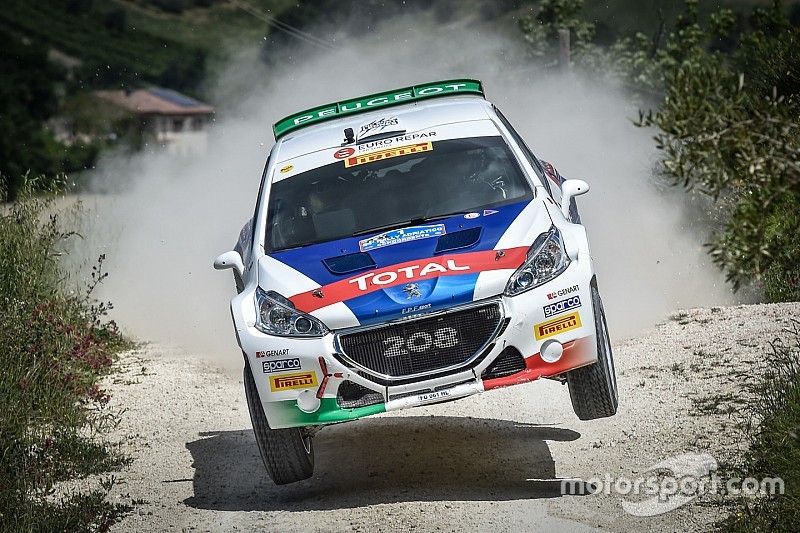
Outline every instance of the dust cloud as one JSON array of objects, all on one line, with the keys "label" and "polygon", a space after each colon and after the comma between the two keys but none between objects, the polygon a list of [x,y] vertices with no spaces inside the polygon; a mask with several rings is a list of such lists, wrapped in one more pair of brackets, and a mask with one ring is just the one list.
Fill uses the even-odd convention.
[{"label": "dust cloud", "polygon": [[215,255],[232,248],[240,228],[252,214],[264,163],[272,142],[271,124],[288,113],[334,100],[421,82],[454,77],[475,77],[484,80],[488,98],[501,108],[539,156],[552,162],[564,176],[587,179],[592,191],[577,201],[588,231],[613,336],[631,336],[678,308],[729,303],[733,300],[719,273],[709,265],[701,244],[707,236],[695,233],[682,207],[681,191],[662,193],[653,185],[652,168],[657,156],[649,133],[630,124],[638,109],[621,90],[575,73],[560,75],[522,60],[524,52],[516,41],[464,23],[438,26],[417,17],[395,19],[366,35],[342,39],[335,50],[306,49],[289,60],[278,50],[269,66],[259,59],[259,44],[232,53],[229,66],[214,83],[218,117],[210,132],[207,151],[185,159],[153,151],[128,156],[109,155],[99,163],[92,180],[94,192],[85,202],[91,213],[83,248],[89,258],[107,252],[109,276],[100,295],[115,302],[114,317],[125,331],[138,338],[175,345],[230,367],[241,362],[230,320],[228,301],[234,292],[231,274],[213,271],[211,264]]}]

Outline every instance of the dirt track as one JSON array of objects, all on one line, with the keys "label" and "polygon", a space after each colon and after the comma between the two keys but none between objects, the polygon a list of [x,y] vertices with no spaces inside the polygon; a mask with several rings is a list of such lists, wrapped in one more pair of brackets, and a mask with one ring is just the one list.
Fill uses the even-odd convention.
[{"label": "dirt track", "polygon": [[162,346],[151,346],[122,357],[123,374],[115,376],[113,406],[127,408],[117,433],[135,460],[119,477],[114,493],[122,501],[145,500],[114,529],[120,531],[298,529],[328,530],[417,529],[539,529],[584,531],[599,528],[615,530],[684,530],[704,527],[720,517],[716,507],[693,503],[651,518],[637,518],[624,512],[620,496],[560,496],[560,479],[610,475],[635,477],[657,462],[685,452],[707,452],[721,461],[741,444],[724,409],[702,400],[739,390],[739,370],[746,377],[790,317],[800,315],[800,303],[691,310],[676,315],[637,338],[614,342],[621,403],[617,417],[582,423],[572,413],[566,387],[549,380],[476,395],[457,402],[375,417],[323,429],[316,437],[316,475],[307,482],[276,488],[266,475],[253,438],[240,377],[216,369],[212,363]]}]

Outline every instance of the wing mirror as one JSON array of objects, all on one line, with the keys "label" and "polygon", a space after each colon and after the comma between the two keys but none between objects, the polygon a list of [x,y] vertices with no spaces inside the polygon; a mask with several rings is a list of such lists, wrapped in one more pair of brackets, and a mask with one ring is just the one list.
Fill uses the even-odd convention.
[{"label": "wing mirror", "polygon": [[570,218],[570,202],[575,197],[584,194],[589,191],[589,184],[585,181],[577,179],[568,179],[563,182],[561,187],[562,191],[562,195],[560,208],[563,215],[568,219]]},{"label": "wing mirror", "polygon": [[218,256],[214,262],[214,268],[218,270],[234,269],[241,279],[244,274],[244,264],[241,255],[236,251],[228,251]]}]

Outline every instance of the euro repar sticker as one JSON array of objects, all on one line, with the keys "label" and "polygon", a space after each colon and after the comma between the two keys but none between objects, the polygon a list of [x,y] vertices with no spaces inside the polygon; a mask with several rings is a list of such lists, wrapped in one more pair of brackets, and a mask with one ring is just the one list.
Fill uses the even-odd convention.
[{"label": "euro repar sticker", "polygon": [[552,320],[534,325],[534,331],[536,340],[540,340],[576,329],[582,326],[579,313],[575,312]]},{"label": "euro repar sticker", "polygon": [[358,150],[360,153],[371,152],[379,149],[383,149],[391,147],[397,144],[402,144],[410,142],[420,142],[437,136],[437,131],[428,131],[408,134],[404,134],[377,140],[363,142],[358,145]]},{"label": "euro repar sticker", "polygon": [[577,308],[581,306],[581,302],[579,296],[575,296],[547,305],[543,307],[544,315],[547,318],[560,314],[569,310]]},{"label": "euro repar sticker", "polygon": [[434,224],[436,225],[416,226],[388,231],[363,240],[359,241],[359,248],[361,252],[365,252],[384,247],[422,239],[444,235],[446,232],[444,224]]},{"label": "euro repar sticker", "polygon": [[344,165],[346,168],[383,160],[391,158],[429,151],[433,150],[432,142],[422,142],[409,145],[395,147],[368,153],[355,155],[344,159]]},{"label": "euro repar sticker", "polygon": [[300,373],[284,374],[269,377],[271,392],[278,392],[287,390],[313,388],[318,385],[316,374],[315,372],[298,372]]}]

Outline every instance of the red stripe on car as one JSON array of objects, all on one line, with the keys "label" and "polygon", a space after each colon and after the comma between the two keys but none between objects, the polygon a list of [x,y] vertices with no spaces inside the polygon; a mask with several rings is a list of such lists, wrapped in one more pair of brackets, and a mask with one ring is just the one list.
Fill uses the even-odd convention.
[{"label": "red stripe on car", "polygon": [[297,294],[289,298],[299,311],[309,313],[321,308],[382,289],[411,282],[443,276],[471,274],[486,271],[518,268],[525,261],[528,246],[501,250],[490,250],[440,256],[409,261],[370,271],[311,290]]}]

